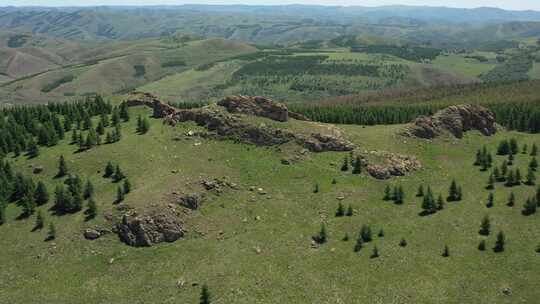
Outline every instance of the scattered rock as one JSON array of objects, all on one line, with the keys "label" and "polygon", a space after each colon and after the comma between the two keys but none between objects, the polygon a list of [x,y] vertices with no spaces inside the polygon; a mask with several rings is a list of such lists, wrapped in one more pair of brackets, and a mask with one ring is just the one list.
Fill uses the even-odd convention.
[{"label": "scattered rock", "polygon": [[504,295],[508,296],[512,295],[512,291],[511,288],[507,287],[503,287],[505,288],[501,288],[503,289],[501,290]]},{"label": "scattered rock", "polygon": [[425,116],[421,116],[416,119],[411,126],[407,127],[404,134],[410,136],[427,139],[431,139],[437,137],[446,132],[457,138],[462,138],[464,132],[472,130],[478,130],[484,135],[489,136],[495,134],[497,130],[494,114],[487,108],[477,105],[467,105],[457,105],[448,107],[438,112],[431,117]]},{"label": "scattered rock", "polygon": [[203,196],[198,194],[187,194],[179,198],[180,205],[189,209],[194,210],[199,209],[200,206],[203,200]]},{"label": "scattered rock", "polygon": [[86,229],[83,234],[85,238],[89,240],[93,240],[98,239],[101,235],[102,234],[98,231],[94,229]]},{"label": "scattered rock", "polygon": [[391,178],[393,176],[403,176],[422,168],[422,164],[416,157],[408,155],[397,154],[388,152],[384,152],[372,151],[371,153],[384,159],[382,164],[370,164],[366,163],[366,168],[369,174],[373,177],[377,179],[383,180]]},{"label": "scattered rock", "polygon": [[42,166],[34,166],[33,169],[33,173],[35,174],[39,174],[43,172],[44,171],[44,167]]}]

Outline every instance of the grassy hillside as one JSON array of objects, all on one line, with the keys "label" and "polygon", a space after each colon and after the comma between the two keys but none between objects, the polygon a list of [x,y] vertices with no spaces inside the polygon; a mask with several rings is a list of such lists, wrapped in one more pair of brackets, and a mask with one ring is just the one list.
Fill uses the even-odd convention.
[{"label": "grassy hillside", "polygon": [[[279,161],[288,155],[289,147],[267,148],[195,137],[177,140],[189,131],[199,129],[191,123],[182,123],[174,127],[164,125],[160,120],[150,119],[150,131],[142,136],[135,132],[136,116],[151,114],[146,108],[131,108],[131,121],[122,124],[123,136],[120,142],[76,153],[77,148],[64,139],[58,146],[42,149],[37,158],[7,156],[15,169],[46,183],[49,188],[64,181],[56,178],[58,156],[64,154],[70,171],[94,182],[99,213],[96,219],[85,221],[83,212],[59,216],[50,213],[51,202],[41,207],[47,224],[53,221],[57,230],[57,240],[45,243],[46,229],[31,232],[35,218],[16,220],[22,209],[12,204],[8,207],[7,222],[0,227],[0,253],[2,291],[0,302],[18,303],[41,302],[70,303],[197,302],[202,284],[208,284],[215,301],[226,303],[374,302],[427,303],[533,303],[540,295],[536,285],[540,261],[535,249],[540,242],[538,234],[538,214],[523,217],[520,210],[526,198],[534,194],[536,187],[522,185],[511,188],[496,184],[494,208],[485,207],[489,191],[484,189],[489,174],[472,165],[476,151],[485,145],[494,155],[500,139],[516,138],[520,146],[540,143],[539,136],[503,131],[492,137],[484,137],[473,131],[460,140],[441,138],[430,142],[396,136],[402,126],[338,126],[362,151],[386,151],[416,155],[425,167],[412,175],[384,181],[340,171],[340,164],[347,153],[330,152],[317,154],[308,153],[304,159],[292,165],[284,165]],[[157,205],[167,205],[170,192],[184,190],[204,179],[227,178],[238,185],[239,190],[228,190],[219,195],[210,194],[208,202],[188,217],[186,237],[178,242],[146,248],[131,248],[121,243],[113,233],[94,241],[84,240],[82,233],[85,228],[106,225],[105,218],[119,211],[113,203],[117,185],[102,176],[107,160],[119,164],[132,183],[133,189],[123,204],[142,210]],[[418,185],[431,186],[435,194],[446,195],[452,178],[463,187],[464,201],[447,203],[444,210],[430,216],[419,216],[421,200],[415,196]],[[406,201],[401,206],[381,199],[386,185],[404,187]],[[357,253],[352,250],[361,225],[371,225],[375,239]],[[318,248],[311,248],[311,238],[325,222],[330,240]],[[507,248],[500,254],[491,250],[499,230],[507,235]],[[337,218],[338,197],[343,197],[342,204],[353,206],[354,216]],[[491,217],[492,233],[487,237],[479,235],[480,222],[486,214]],[[258,119],[262,122],[288,128],[310,128],[310,124],[296,121],[281,123]],[[530,158],[527,154],[517,154],[514,167],[525,173]],[[507,207],[506,202],[511,190],[516,196],[516,207]],[[31,166],[43,166],[44,172],[33,176]],[[481,240],[487,240],[487,251],[480,251],[476,248]],[[264,188],[265,196],[248,190],[251,186]],[[450,258],[440,256],[445,245],[450,247]],[[379,250],[379,258],[369,258],[375,245]],[[397,245],[403,237],[408,242],[406,248]],[[504,157],[494,156],[494,163],[500,165]],[[319,185],[319,193],[313,193],[315,183]],[[384,228],[384,237],[375,236]],[[350,241],[341,240],[348,233]]]},{"label": "grassy hillside", "polygon": [[[61,65],[47,67],[45,71],[33,70],[35,74],[13,80],[0,85],[0,90],[3,94],[1,99],[4,103],[35,102],[43,102],[75,98],[86,95],[101,94],[109,95],[129,91],[141,85],[158,80],[165,76],[201,65],[248,53],[254,52],[255,48],[242,43],[223,40],[219,38],[186,42],[180,42],[169,39],[154,39],[98,44],[84,51],[85,58],[75,50],[70,55]],[[35,68],[29,61],[15,65],[20,68],[29,65]]]}]

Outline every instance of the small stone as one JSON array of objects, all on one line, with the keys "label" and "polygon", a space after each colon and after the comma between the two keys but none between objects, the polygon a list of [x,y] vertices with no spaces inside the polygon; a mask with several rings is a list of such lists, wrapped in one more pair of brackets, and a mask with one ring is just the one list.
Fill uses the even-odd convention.
[{"label": "small stone", "polygon": [[182,278],[180,279],[178,279],[176,283],[176,287],[179,288],[185,287],[184,286],[186,283],[184,279]]},{"label": "small stone", "polygon": [[342,201],[340,200],[343,200],[346,198],[344,196],[339,196],[335,199]]},{"label": "small stone", "polygon": [[86,229],[84,232],[84,237],[89,240],[94,240],[100,237],[101,235],[102,234],[98,231],[93,229]]},{"label": "small stone", "polygon": [[258,221],[262,219],[261,218],[260,216],[256,216],[255,219],[256,220]]},{"label": "small stone", "polygon": [[112,258],[109,260],[109,264],[113,264],[113,263],[115,260],[116,259]]},{"label": "small stone", "polygon": [[508,296],[512,295],[512,291],[511,288],[507,287],[506,287],[502,289],[502,293],[507,296]]}]

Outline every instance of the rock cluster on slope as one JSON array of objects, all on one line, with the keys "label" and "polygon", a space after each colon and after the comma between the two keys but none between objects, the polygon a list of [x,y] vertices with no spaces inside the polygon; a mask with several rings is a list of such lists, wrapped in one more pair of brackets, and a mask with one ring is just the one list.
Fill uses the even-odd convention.
[{"label": "rock cluster on slope", "polygon": [[334,151],[350,151],[354,149],[354,145],[341,137],[316,133],[306,135],[293,132],[289,130],[265,125],[257,125],[247,122],[235,113],[259,116],[282,122],[288,120],[289,116],[304,119],[298,114],[289,112],[286,106],[262,97],[235,96],[224,99],[217,104],[195,109],[176,109],[160,101],[154,96],[148,93],[133,93],[126,102],[130,106],[144,105],[153,108],[155,118],[164,118],[169,124],[174,125],[180,122],[193,121],[209,130],[214,135],[220,138],[226,138],[257,145],[263,146],[278,145],[293,141],[313,152]]},{"label": "rock cluster on slope", "polygon": [[127,213],[123,215],[121,221],[116,224],[116,231],[122,241],[129,245],[138,247],[147,246],[162,242],[173,242],[184,236],[185,232],[183,223],[178,215],[173,210],[165,209],[146,215],[139,215],[135,213]]},{"label": "rock cluster on slope", "polygon": [[457,138],[462,138],[464,133],[471,130],[478,130],[484,135],[489,136],[495,134],[497,130],[494,114],[487,108],[477,105],[456,105],[445,108],[432,116],[422,116],[417,118],[411,126],[407,127],[405,134],[410,136],[427,139],[431,139],[439,136],[445,133],[449,133]]}]

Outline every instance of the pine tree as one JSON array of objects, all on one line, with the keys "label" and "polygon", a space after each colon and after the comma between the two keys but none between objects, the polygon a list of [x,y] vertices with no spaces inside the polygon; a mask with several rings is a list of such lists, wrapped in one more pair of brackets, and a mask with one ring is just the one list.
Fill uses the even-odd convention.
[{"label": "pine tree", "polygon": [[39,230],[43,228],[44,226],[44,219],[41,211],[40,209],[37,213],[36,220],[34,227],[35,230]]},{"label": "pine tree", "polygon": [[443,210],[444,208],[444,201],[442,195],[439,195],[439,196],[437,200],[436,207],[437,205],[437,210]]},{"label": "pine tree", "polygon": [[354,212],[352,207],[353,206],[349,205],[346,212],[346,216],[353,216]]},{"label": "pine tree", "polygon": [[125,196],[124,195],[123,189],[120,187],[118,187],[117,190],[117,194],[115,203],[119,203],[123,201]]},{"label": "pine tree", "polygon": [[353,167],[352,174],[360,174],[362,169],[362,165],[361,160],[359,156],[357,156],[355,161],[354,162]]},{"label": "pine tree", "polygon": [[391,189],[389,185],[386,185],[384,192],[384,195],[383,200],[387,201],[392,199]]},{"label": "pine tree", "polygon": [[533,156],[537,156],[538,154],[538,148],[536,144],[533,144],[530,155]]},{"label": "pine tree", "polygon": [[518,153],[519,149],[519,147],[516,139],[515,138],[511,138],[513,139],[510,139],[510,153],[515,155],[516,154]]},{"label": "pine tree", "polygon": [[360,232],[360,236],[362,239],[362,241],[367,243],[368,242],[372,241],[372,232],[370,227],[366,225],[363,225],[361,228]]},{"label": "pine tree", "polygon": [[318,193],[320,189],[319,190],[319,185],[317,183],[314,185],[313,192],[314,193]]},{"label": "pine tree", "polygon": [[85,185],[83,197],[85,198],[83,199],[90,199],[94,194],[94,189],[93,185],[90,180],[91,179],[88,179]]},{"label": "pine tree", "polygon": [[492,208],[494,205],[494,195],[493,193],[489,193],[488,200],[486,204],[487,209],[488,208]]},{"label": "pine tree", "polygon": [[449,194],[447,198],[447,201],[451,202],[452,201],[458,201],[459,197],[459,192],[457,184],[455,180],[452,180],[449,190]]},{"label": "pine tree", "polygon": [[475,161],[473,164],[475,166],[479,166],[483,163],[483,159],[482,154],[480,149],[478,150],[477,151]]},{"label": "pine tree", "polygon": [[347,156],[345,156],[341,167],[341,171],[346,172],[344,171],[348,171],[349,165]]},{"label": "pine tree", "polygon": [[68,173],[68,168],[65,159],[63,155],[60,155],[58,167],[58,170],[57,177],[62,177],[67,175]]},{"label": "pine tree", "polygon": [[536,158],[537,157],[533,157],[530,162],[529,165],[529,169],[530,167],[533,171],[537,171],[538,167],[538,162]]},{"label": "pine tree", "polygon": [[507,206],[512,207],[515,205],[515,196],[514,192],[511,192],[508,199]]},{"label": "pine tree", "polygon": [[432,214],[436,212],[437,211],[437,207],[435,202],[434,199],[433,194],[429,186],[426,194],[423,199],[422,205],[422,209],[423,209],[425,214]]},{"label": "pine tree", "polygon": [[490,220],[489,216],[485,215],[481,222],[479,233],[480,234],[486,236],[490,234],[490,226],[491,228]]},{"label": "pine tree", "polygon": [[35,195],[35,200],[37,204],[37,205],[41,205],[46,204],[49,200],[49,194],[45,185],[42,181],[39,181],[36,188]]},{"label": "pine tree", "polygon": [[123,187],[124,193],[125,194],[127,194],[131,192],[131,184],[127,178],[124,181]]},{"label": "pine tree", "polygon": [[523,215],[528,216],[533,214],[536,213],[538,204],[535,200],[535,199],[528,198],[525,203],[523,208],[522,213]]},{"label": "pine tree", "polygon": [[494,174],[490,174],[486,188],[486,189],[491,190],[495,189],[494,188],[495,183],[495,179]]},{"label": "pine tree", "polygon": [[450,256],[450,252],[449,249],[447,245],[446,244],[443,250],[442,256],[444,257],[448,257]]},{"label": "pine tree", "polygon": [[377,246],[374,246],[372,254],[370,257],[371,258],[378,258],[379,256],[379,252]]},{"label": "pine tree", "polygon": [[36,206],[33,195],[31,193],[27,193],[23,198],[21,202],[23,213],[22,212],[22,217],[26,218],[30,216],[34,213]]},{"label": "pine tree", "polygon": [[31,140],[30,141],[28,145],[28,149],[27,154],[29,158],[35,158],[39,156],[39,149],[35,141]]},{"label": "pine tree", "polygon": [[86,211],[87,217],[88,219],[92,219],[96,217],[97,215],[97,207],[93,197],[90,197],[87,205],[87,209]]},{"label": "pine tree", "polygon": [[502,231],[497,234],[496,242],[494,248],[493,247],[494,252],[503,252],[505,248],[505,244],[506,242],[504,233]]},{"label": "pine tree", "polygon": [[486,247],[486,243],[485,240],[481,240],[478,246],[478,250],[483,251],[485,251]]},{"label": "pine tree", "polygon": [[200,298],[200,304],[210,304],[211,302],[211,297],[210,293],[206,284],[205,283],[202,287]]},{"label": "pine tree", "polygon": [[535,185],[536,181],[536,177],[534,173],[533,169],[529,168],[528,171],[528,173],[526,179],[526,184],[529,185]]},{"label": "pine tree", "polygon": [[113,177],[114,181],[117,182],[121,181],[125,176],[121,170],[119,165],[117,165],[115,169],[115,171]]},{"label": "pine tree", "polygon": [[359,235],[356,241],[356,243],[353,250],[355,251],[353,252],[359,252],[363,247],[363,241],[361,235]]},{"label": "pine tree", "polygon": [[49,228],[46,240],[49,241],[56,239],[56,230],[54,224],[52,222],[49,224]]},{"label": "pine tree", "polygon": [[347,233],[345,233],[344,238],[343,236],[342,241],[349,241],[349,234]]},{"label": "pine tree", "polygon": [[419,197],[423,197],[424,195],[424,190],[423,185],[420,185],[418,188],[418,190],[416,196]]},{"label": "pine tree", "polygon": [[501,181],[505,181],[506,179],[506,177],[508,173],[508,165],[506,159],[501,165]]},{"label": "pine tree", "polygon": [[513,170],[509,170],[508,173],[506,180],[505,186],[510,187],[514,186],[514,181],[515,179]]},{"label": "pine tree", "polygon": [[516,169],[514,176],[514,180],[513,185],[520,185],[521,183],[522,178],[521,175],[519,167],[518,169]]},{"label": "pine tree", "polygon": [[331,183],[334,185],[337,184],[337,180],[334,178],[333,178]]},{"label": "pine tree", "polygon": [[6,221],[6,209],[7,205],[5,201],[4,201],[2,197],[0,197],[0,225],[3,225]]},{"label": "pine tree", "polygon": [[405,247],[407,246],[407,242],[403,237],[400,241],[399,246],[401,247]]},{"label": "pine tree", "polygon": [[497,150],[497,154],[500,155],[508,155],[510,152],[510,145],[508,141],[506,140],[504,140],[500,142]]},{"label": "pine tree", "polygon": [[497,181],[501,181],[501,175],[498,167],[495,167],[493,171],[493,176],[496,182]]},{"label": "pine tree", "polygon": [[384,237],[385,235],[383,230],[382,227],[379,231],[378,236],[380,238]]},{"label": "pine tree", "polygon": [[338,205],[338,207],[336,213],[335,212],[336,217],[341,217],[345,215],[345,211],[343,206],[341,202]]},{"label": "pine tree", "polygon": [[107,177],[111,177],[114,173],[115,168],[114,167],[112,163],[110,162],[108,162],[105,168],[105,172],[104,176]]},{"label": "pine tree", "polygon": [[507,162],[508,166],[512,166],[513,164],[514,158],[514,154],[510,154],[512,153],[508,154],[508,157]]},{"label": "pine tree", "polygon": [[127,102],[126,104],[125,102],[120,105],[120,110],[119,114],[120,118],[122,118],[125,122],[129,121],[129,114]]},{"label": "pine tree", "polygon": [[524,144],[522,150],[522,154],[527,154],[528,148],[527,144]]},{"label": "pine tree", "polygon": [[394,203],[400,205],[404,203],[404,191],[402,186],[398,186],[400,187],[395,188],[394,195]]}]

